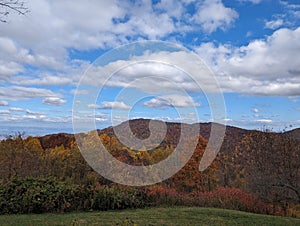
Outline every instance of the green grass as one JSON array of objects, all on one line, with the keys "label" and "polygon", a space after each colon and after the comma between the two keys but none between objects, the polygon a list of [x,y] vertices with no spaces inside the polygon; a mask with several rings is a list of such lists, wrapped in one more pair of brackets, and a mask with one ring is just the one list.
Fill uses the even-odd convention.
[{"label": "green grass", "polygon": [[0,215],[0,225],[52,225],[115,225],[118,223],[123,223],[120,225],[125,225],[124,223],[127,218],[131,220],[139,226],[150,225],[214,225],[218,225],[223,226],[228,225],[232,226],[237,225],[268,225],[273,226],[280,225],[289,226],[300,225],[300,219],[255,214],[229,210],[208,208],[186,207],[172,207],[164,208],[153,208],[132,210],[92,212],[84,212],[61,214],[46,214],[14,215]]}]

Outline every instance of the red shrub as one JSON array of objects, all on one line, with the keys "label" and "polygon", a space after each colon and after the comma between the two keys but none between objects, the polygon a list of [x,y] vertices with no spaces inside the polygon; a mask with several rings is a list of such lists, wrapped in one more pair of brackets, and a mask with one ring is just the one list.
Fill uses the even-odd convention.
[{"label": "red shrub", "polygon": [[179,192],[174,189],[164,187],[160,185],[148,187],[146,194],[148,201],[153,205],[174,205],[195,206],[210,207],[230,209],[250,212],[266,214],[270,214],[273,213],[273,206],[267,204],[263,202],[253,195],[246,193],[239,189],[233,188],[219,188],[215,190],[211,191],[203,192],[195,192],[190,194]]},{"label": "red shrub", "polygon": [[213,207],[231,209],[251,212],[258,213],[271,213],[271,206],[266,204],[253,195],[246,193],[240,189],[232,188],[219,188],[215,190],[208,192],[202,192],[193,194],[195,200],[194,205],[204,206],[209,207]]}]

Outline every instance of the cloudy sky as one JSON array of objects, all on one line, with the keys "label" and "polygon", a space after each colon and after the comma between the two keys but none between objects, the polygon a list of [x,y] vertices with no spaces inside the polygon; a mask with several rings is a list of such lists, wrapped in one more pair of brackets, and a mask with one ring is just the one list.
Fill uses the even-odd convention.
[{"label": "cloudy sky", "polygon": [[[300,5],[298,0],[291,1],[271,0],[145,0],[141,1],[93,0],[88,1],[28,0],[27,5],[30,11],[26,16],[11,13],[6,19],[8,23],[0,23],[0,134],[10,133],[13,129],[35,135],[63,131],[72,132],[72,113],[74,109],[73,103],[84,104],[85,109],[92,109],[97,126],[101,128],[111,125],[111,121],[120,122],[129,118],[145,117],[173,121],[193,122],[196,120],[204,122],[213,120],[211,112],[212,103],[207,100],[207,92],[216,92],[205,74],[199,75],[203,81],[202,91],[176,64],[184,62],[184,68],[193,69],[196,74],[194,62],[182,51],[160,48],[150,51],[144,49],[124,56],[119,52],[111,58],[97,59],[102,55],[118,47],[138,41],[158,40],[182,46],[196,54],[211,71],[224,96],[226,113],[222,120],[228,124],[245,128],[259,129],[266,127],[277,130],[300,127]],[[90,97],[91,87],[78,86],[80,80],[97,88],[102,87],[103,91],[96,100]],[[164,58],[172,61],[173,65],[156,63],[132,64],[138,60],[146,60],[150,58],[161,62]],[[109,80],[105,81],[100,71],[118,70],[123,65],[131,65],[111,75]],[[128,96],[137,96],[142,98],[134,102],[128,100]],[[85,97],[83,102],[78,98],[74,100],[74,95]],[[194,117],[195,112],[189,111],[191,107],[196,110],[197,118]],[[88,111],[85,117],[91,117]]]}]

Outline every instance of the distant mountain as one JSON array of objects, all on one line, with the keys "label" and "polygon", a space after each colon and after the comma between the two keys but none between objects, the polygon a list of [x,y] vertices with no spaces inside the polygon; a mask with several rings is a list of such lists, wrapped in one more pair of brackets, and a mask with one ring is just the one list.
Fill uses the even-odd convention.
[{"label": "distant mountain", "polygon": [[[236,147],[242,140],[245,136],[250,134],[254,130],[247,130],[232,126],[226,126],[225,134],[221,149],[220,151],[227,155],[234,151]],[[149,137],[150,133],[149,129],[149,125],[150,119],[135,119],[129,121],[130,128],[133,134],[137,137],[141,139],[145,139],[145,138]],[[180,137],[181,127],[181,123],[166,122],[167,128],[167,132],[164,141],[162,142],[162,146],[168,145],[172,145],[176,146],[178,142]],[[199,127],[199,134],[206,140],[208,140],[210,136],[211,130],[213,123],[197,123],[190,126]],[[98,134],[100,135],[104,133],[110,136],[115,135],[114,131],[115,127],[109,127],[102,130],[98,130]],[[117,126],[116,126],[118,130],[122,130],[126,128],[125,124],[129,122],[124,122]],[[155,133],[159,133],[161,131],[152,131]],[[224,126],[216,124],[216,127],[220,126]],[[130,132],[127,129],[125,132],[126,133]]]},{"label": "distant mountain", "polygon": [[[149,125],[150,119],[139,118],[127,121],[120,124],[115,127],[110,126],[110,127],[100,130],[98,130],[98,134],[100,135],[104,133],[110,136],[115,135],[114,129],[118,128],[120,131],[124,130],[125,134],[131,132],[136,137],[142,139],[147,139],[150,135]],[[236,127],[232,126],[226,126],[225,136],[222,147],[227,150],[233,150],[238,143],[243,139],[243,137],[256,130],[249,130]],[[60,133],[56,134],[52,134],[44,136],[38,138],[41,144],[44,149],[51,148],[62,145],[66,148],[70,146],[71,142],[75,140],[74,135],[65,133]],[[181,129],[181,123],[169,122],[164,122],[167,126],[167,131],[166,136],[163,142],[166,144],[176,145],[179,141]],[[210,135],[212,123],[198,123],[190,126],[199,126],[199,133],[204,139],[208,140]],[[277,134],[287,134],[296,139],[300,139],[300,128],[282,133]],[[129,123],[131,131],[127,131],[126,123]],[[154,129],[154,133],[159,133],[162,131],[157,131]],[[155,120],[158,123],[163,121]]]}]

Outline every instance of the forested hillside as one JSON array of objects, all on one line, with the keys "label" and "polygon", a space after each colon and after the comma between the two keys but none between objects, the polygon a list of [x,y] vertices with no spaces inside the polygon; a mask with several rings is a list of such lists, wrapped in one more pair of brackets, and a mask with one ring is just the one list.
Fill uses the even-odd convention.
[{"label": "forested hillside", "polygon": [[[197,146],[192,157],[184,167],[173,176],[157,185],[149,187],[152,195],[161,192],[172,191],[176,194],[186,195],[205,194],[211,198],[215,195],[226,196],[226,189],[235,189],[252,195],[267,205],[271,205],[274,209],[274,213],[286,213],[289,209],[298,208],[300,204],[300,157],[299,130],[281,133],[250,131],[232,127],[227,127],[224,141],[216,159],[204,172],[199,172],[198,167],[206,146],[210,131],[211,124],[200,124],[200,133]],[[59,181],[84,186],[117,186],[111,182],[97,174],[85,161],[81,155],[73,135],[67,134],[56,134],[40,137],[30,137],[24,138],[20,135],[8,138],[0,142],[0,177],[3,185],[7,184],[14,178],[54,178]],[[166,158],[172,153],[178,142],[180,136],[181,124],[177,123],[167,123],[167,132],[165,138],[154,148],[148,151],[144,151],[145,146],[140,150],[135,150],[122,144],[115,135],[113,126],[98,131],[99,138],[112,155],[119,160],[132,165],[150,165],[158,162]],[[150,132],[148,126],[150,120],[142,119],[129,121],[133,135],[141,139],[149,138]],[[184,141],[188,148],[189,139]],[[158,134],[162,131],[151,131]],[[122,130],[123,123],[118,128]]]}]

